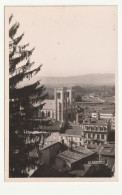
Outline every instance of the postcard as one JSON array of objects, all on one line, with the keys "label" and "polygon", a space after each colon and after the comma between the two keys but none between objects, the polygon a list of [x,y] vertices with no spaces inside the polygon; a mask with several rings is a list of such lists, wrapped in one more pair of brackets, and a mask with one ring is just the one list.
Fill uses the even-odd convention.
[{"label": "postcard", "polygon": [[73,182],[96,181],[118,181],[118,125],[117,121],[118,111],[118,76],[118,7],[116,6],[22,6],[5,6],[5,13],[5,181],[35,181],[58,181]]}]

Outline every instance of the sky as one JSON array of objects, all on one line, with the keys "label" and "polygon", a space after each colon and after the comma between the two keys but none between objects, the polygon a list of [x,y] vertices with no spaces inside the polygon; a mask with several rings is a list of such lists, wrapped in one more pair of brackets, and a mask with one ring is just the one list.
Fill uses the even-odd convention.
[{"label": "sky", "polygon": [[73,76],[87,74],[110,73],[115,73],[115,69],[117,66],[118,56],[117,49],[118,45],[117,40],[118,29],[117,22],[117,6],[72,6],[68,7],[6,7],[5,12],[5,16],[8,17],[12,14],[14,15],[14,20],[19,22],[20,26],[18,34],[24,32],[25,34],[22,43],[30,43],[30,48],[36,47],[31,59],[35,61],[35,67],[41,64],[43,64],[40,74],[42,76]]}]

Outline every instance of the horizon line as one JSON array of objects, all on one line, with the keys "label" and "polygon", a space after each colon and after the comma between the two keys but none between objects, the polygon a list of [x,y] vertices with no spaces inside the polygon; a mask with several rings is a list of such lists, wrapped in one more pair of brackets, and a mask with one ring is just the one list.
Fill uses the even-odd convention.
[{"label": "horizon line", "polygon": [[46,75],[48,76],[44,75],[46,76],[41,75],[41,77],[56,77],[54,78],[61,77],[75,77],[89,75],[115,75],[115,73],[89,73],[87,74],[83,74],[75,75],[71,75],[67,76],[69,75],[65,76],[54,76]]}]

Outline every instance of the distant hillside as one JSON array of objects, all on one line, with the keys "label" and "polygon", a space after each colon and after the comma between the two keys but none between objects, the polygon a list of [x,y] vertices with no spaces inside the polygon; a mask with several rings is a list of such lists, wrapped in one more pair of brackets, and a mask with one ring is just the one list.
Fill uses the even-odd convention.
[{"label": "distant hillside", "polygon": [[65,77],[41,77],[41,80],[44,85],[51,87],[58,87],[62,86],[63,87],[67,86],[68,87],[77,85],[81,86],[88,85],[114,85],[115,83],[115,75],[113,74],[88,74],[86,75],[75,76]]}]

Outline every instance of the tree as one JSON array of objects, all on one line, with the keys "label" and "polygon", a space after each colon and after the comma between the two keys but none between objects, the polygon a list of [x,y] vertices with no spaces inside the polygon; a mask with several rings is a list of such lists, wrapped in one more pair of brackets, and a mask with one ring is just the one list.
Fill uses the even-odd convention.
[{"label": "tree", "polygon": [[75,101],[77,102],[81,102],[82,100],[82,96],[78,95],[75,97]]},{"label": "tree", "polygon": [[[33,47],[30,51],[28,48],[30,43],[22,45],[20,44],[24,34],[23,32],[20,36],[17,36],[17,32],[19,28],[20,24],[16,22],[12,24],[13,14],[9,18],[9,26],[10,24],[9,33],[9,173],[10,177],[21,177],[21,170],[28,160],[28,153],[31,147],[26,147],[25,141],[26,137],[24,131],[29,130],[33,131],[33,128],[39,126],[39,121],[33,120],[33,113],[38,112],[38,110],[42,108],[44,104],[42,103],[46,96],[45,90],[45,86],[40,84],[40,80],[30,84],[30,82],[25,87],[24,83],[25,79],[29,80],[37,74],[41,69],[42,64],[35,68],[34,63],[35,62],[31,62],[30,58],[34,50]],[[33,102],[39,102],[38,106],[34,106]],[[23,85],[18,86],[21,82]]]}]

